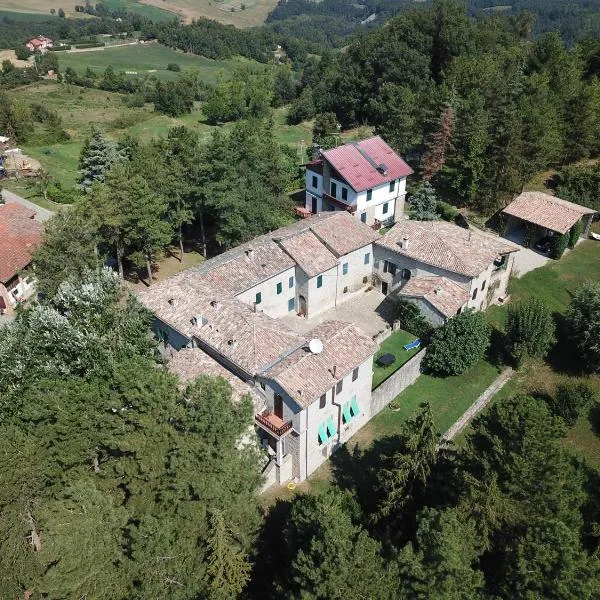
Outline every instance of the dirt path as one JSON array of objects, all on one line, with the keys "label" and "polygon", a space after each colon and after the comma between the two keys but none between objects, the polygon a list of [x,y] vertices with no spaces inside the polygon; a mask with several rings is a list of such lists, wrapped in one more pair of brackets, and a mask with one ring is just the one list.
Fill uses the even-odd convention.
[{"label": "dirt path", "polygon": [[490,401],[497,392],[511,379],[514,374],[514,370],[508,366],[466,411],[448,430],[442,437],[442,443],[453,440],[464,428]]}]

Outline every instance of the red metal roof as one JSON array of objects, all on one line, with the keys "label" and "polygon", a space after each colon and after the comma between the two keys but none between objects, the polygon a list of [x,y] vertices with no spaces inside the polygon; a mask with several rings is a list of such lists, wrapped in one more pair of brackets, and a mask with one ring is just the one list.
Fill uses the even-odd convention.
[{"label": "red metal roof", "polygon": [[[360,192],[412,174],[413,170],[401,157],[392,150],[379,135],[359,142],[351,143],[323,152],[323,156],[331,165],[355,191]],[[376,168],[380,165],[385,165],[385,175]]]},{"label": "red metal roof", "polygon": [[0,282],[6,283],[31,262],[32,254],[41,241],[42,233],[42,224],[32,219],[36,212],[15,203],[0,204]]}]

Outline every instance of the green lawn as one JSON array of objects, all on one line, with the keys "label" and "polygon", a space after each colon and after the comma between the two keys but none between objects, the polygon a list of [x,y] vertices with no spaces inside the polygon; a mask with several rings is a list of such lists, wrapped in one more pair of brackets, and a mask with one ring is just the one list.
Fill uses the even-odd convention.
[{"label": "green lawn", "polygon": [[179,77],[180,73],[168,71],[166,66],[170,63],[175,63],[179,65],[182,71],[190,69],[198,70],[202,80],[208,83],[215,83],[219,72],[230,72],[237,66],[241,64],[257,64],[245,59],[212,60],[201,56],[183,53],[159,44],[152,43],[142,45],[122,46],[95,51],[57,53],[60,69],[63,73],[69,66],[81,75],[88,67],[101,75],[109,64],[117,71],[136,71],[140,76],[147,75],[153,75],[162,80],[173,80]]},{"label": "green lawn", "polygon": [[[415,340],[416,336],[403,330],[398,330],[385,340],[381,344],[379,349],[374,358],[372,388],[374,389],[387,379],[419,351],[419,349],[414,349],[408,351],[404,350],[403,346]],[[389,353],[393,354],[396,358],[395,362],[388,366],[381,366],[377,363],[377,359],[381,356]]]},{"label": "green lawn", "polygon": [[403,423],[417,412],[421,403],[426,402],[430,404],[438,431],[444,433],[467,409],[496,378],[500,372],[499,368],[484,360],[462,375],[444,378],[424,374],[395,399],[395,404],[400,407],[396,412],[386,407],[357,434],[358,442],[362,445],[367,445],[375,439],[396,434]]}]

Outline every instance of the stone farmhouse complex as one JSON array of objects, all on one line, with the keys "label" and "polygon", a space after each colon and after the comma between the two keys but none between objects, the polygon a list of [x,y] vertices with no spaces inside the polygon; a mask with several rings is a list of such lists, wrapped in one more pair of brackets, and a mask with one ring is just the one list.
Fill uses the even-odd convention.
[{"label": "stone farmhouse complex", "polygon": [[[172,370],[185,380],[205,372],[225,376],[239,397],[245,389],[254,400],[256,432],[272,458],[264,471],[269,484],[303,480],[382,408],[371,400],[373,357],[379,345],[355,324],[334,320],[318,321],[302,335],[289,326],[287,318],[311,319],[376,286],[391,295],[408,290],[405,296],[430,309],[432,322],[440,323],[466,306],[480,308],[488,303],[474,293],[489,283],[497,295],[505,294],[513,253],[519,248],[507,241],[440,222],[430,223],[400,222],[383,236],[347,211],[332,211],[310,217],[261,237],[163,281],[138,294],[141,301],[156,317],[154,329],[163,346]],[[443,249],[443,263],[436,254]]]},{"label": "stone farmhouse complex", "polygon": [[[170,369],[186,382],[201,374],[219,375],[231,383],[235,399],[249,395],[254,405],[256,432],[270,459],[264,469],[266,486],[305,479],[339,447],[418,376],[422,354],[414,357],[400,371],[372,393],[373,359],[379,345],[361,328],[362,316],[356,324],[322,315],[326,311],[336,316],[343,304],[375,289],[383,297],[401,298],[414,303],[435,327],[465,309],[481,310],[506,298],[508,282],[520,247],[507,239],[443,221],[409,221],[404,214],[405,178],[413,171],[380,138],[376,137],[323,152],[306,166],[306,203],[300,221],[257,238],[163,281],[138,294],[140,300],[155,316],[154,330],[160,341]],[[517,222],[526,222],[563,234],[583,218],[587,229],[594,212],[549,196],[523,194],[503,211]],[[390,228],[383,234],[378,231],[384,222]]]}]

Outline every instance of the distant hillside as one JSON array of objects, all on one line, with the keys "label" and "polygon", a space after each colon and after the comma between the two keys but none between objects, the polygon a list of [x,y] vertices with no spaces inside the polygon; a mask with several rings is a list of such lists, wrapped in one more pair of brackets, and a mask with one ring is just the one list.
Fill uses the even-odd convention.
[{"label": "distant hillside", "polygon": [[[359,3],[354,0],[324,0],[317,2],[310,0],[279,0],[277,7],[268,15],[267,22],[276,32],[301,38],[306,41],[329,44],[334,46],[342,44],[348,37],[382,24],[395,14],[417,6],[425,6],[432,0],[363,0]],[[568,45],[585,36],[600,37],[600,8],[598,0],[466,0],[469,12],[473,16],[491,14],[497,11],[511,16],[526,11],[535,16],[534,33],[539,34],[547,31],[558,30]]]}]

